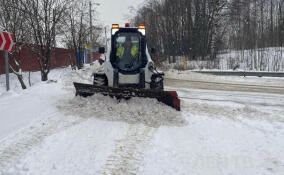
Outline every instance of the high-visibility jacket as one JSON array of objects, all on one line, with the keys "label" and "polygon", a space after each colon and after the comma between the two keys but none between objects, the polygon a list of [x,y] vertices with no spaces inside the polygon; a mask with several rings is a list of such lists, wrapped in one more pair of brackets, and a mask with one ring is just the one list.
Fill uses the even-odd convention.
[{"label": "high-visibility jacket", "polygon": [[[123,56],[125,51],[125,49],[122,45],[117,48],[116,56],[120,58],[120,60]],[[137,55],[138,53],[138,47],[135,45],[134,44],[131,48],[130,54],[132,55],[130,56],[134,56],[133,57]]]}]

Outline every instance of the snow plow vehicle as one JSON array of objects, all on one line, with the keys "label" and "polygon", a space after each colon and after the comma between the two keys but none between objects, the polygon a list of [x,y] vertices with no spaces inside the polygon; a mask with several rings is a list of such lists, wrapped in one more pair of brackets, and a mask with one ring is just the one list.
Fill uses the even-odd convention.
[{"label": "snow plow vehicle", "polygon": [[[117,24],[112,24],[111,35],[111,46],[107,56],[103,64],[103,71],[92,74],[94,79],[93,84],[74,83],[76,94],[85,97],[91,96],[97,93],[121,99],[127,99],[134,97],[154,98],[163,103],[174,108],[180,112],[180,99],[179,99],[176,91],[164,91],[164,73],[157,71],[152,60],[146,44],[146,29],[145,25],[140,25],[137,27],[132,27],[127,23],[125,27],[121,27]],[[98,49],[100,54],[105,54],[105,48],[103,47]],[[155,54],[155,49],[152,48],[150,53]]]}]

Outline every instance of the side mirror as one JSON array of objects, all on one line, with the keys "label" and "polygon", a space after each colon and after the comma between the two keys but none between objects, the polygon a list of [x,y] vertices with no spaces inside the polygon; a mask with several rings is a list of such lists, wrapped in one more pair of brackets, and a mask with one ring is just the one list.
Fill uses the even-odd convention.
[{"label": "side mirror", "polygon": [[156,49],[155,48],[151,48],[151,54],[156,54]]},{"label": "side mirror", "polygon": [[105,52],[105,48],[104,47],[100,47],[99,49],[99,53],[102,54],[106,53]]}]

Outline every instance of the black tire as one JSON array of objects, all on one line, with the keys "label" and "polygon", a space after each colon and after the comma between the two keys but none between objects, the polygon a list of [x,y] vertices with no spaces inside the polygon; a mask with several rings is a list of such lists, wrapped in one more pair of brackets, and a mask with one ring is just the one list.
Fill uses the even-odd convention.
[{"label": "black tire", "polygon": [[105,74],[94,74],[94,80],[93,84],[97,86],[107,86],[108,84],[107,78]]},{"label": "black tire", "polygon": [[163,91],[164,89],[163,80],[161,81],[160,82],[156,84],[156,90],[160,90]]}]

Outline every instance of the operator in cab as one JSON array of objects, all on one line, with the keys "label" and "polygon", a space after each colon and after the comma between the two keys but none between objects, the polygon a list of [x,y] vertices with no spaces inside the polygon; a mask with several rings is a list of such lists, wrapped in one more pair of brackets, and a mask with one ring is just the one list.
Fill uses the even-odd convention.
[{"label": "operator in cab", "polygon": [[119,45],[119,46],[117,49],[116,56],[118,60],[117,60],[121,66],[119,67],[129,68],[129,69],[133,68],[133,65],[135,68],[135,63],[138,61],[139,57],[139,49],[137,45],[132,43],[131,38],[130,36],[129,36],[125,38],[125,42]]},{"label": "operator in cab", "polygon": [[120,59],[128,57],[137,58],[138,56],[138,48],[137,46],[132,44],[131,39],[130,37],[127,37],[124,45],[125,46],[121,45],[117,48],[116,56],[120,58]]}]

